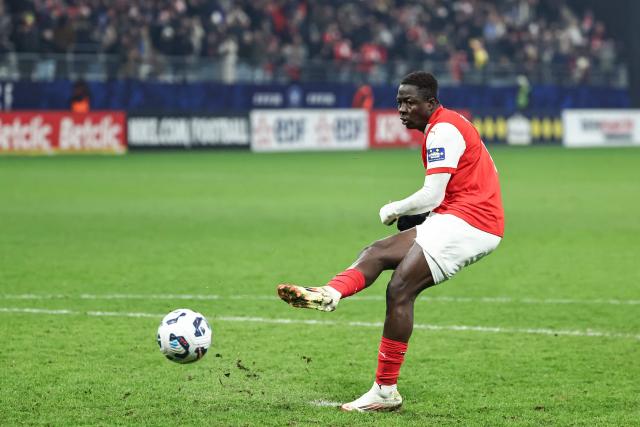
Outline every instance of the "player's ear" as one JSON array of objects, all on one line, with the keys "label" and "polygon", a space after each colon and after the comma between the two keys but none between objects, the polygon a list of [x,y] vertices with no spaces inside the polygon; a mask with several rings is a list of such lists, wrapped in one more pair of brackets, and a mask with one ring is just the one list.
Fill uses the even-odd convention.
[{"label": "player's ear", "polygon": [[430,97],[426,102],[428,110],[431,112],[435,111],[435,110],[439,104],[438,99],[434,97]]}]

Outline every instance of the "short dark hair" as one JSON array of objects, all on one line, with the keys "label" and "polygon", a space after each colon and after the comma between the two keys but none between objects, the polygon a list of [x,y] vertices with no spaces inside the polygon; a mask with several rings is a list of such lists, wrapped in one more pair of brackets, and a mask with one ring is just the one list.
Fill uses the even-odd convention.
[{"label": "short dark hair", "polygon": [[418,87],[420,94],[425,101],[431,98],[437,98],[438,92],[438,83],[435,77],[430,73],[422,71],[415,71],[406,75],[402,80],[400,84],[412,85]]}]

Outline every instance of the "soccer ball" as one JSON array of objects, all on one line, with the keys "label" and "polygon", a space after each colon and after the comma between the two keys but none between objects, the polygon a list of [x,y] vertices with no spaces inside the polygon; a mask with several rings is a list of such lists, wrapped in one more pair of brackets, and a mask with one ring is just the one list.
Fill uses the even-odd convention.
[{"label": "soccer ball", "polygon": [[169,313],[162,319],[157,332],[157,342],[162,353],[171,361],[183,364],[198,361],[205,355],[211,343],[212,337],[212,330],[204,316],[189,309],[178,309]]}]

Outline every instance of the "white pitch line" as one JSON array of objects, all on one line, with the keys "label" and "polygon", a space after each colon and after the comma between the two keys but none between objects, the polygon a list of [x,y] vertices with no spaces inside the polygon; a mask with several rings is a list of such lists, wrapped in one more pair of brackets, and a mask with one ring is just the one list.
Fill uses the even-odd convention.
[{"label": "white pitch line", "polygon": [[18,313],[41,314],[64,315],[81,314],[75,311],[63,309],[59,310],[48,309],[28,308],[0,308],[0,312],[9,313]]},{"label": "white pitch line", "polygon": [[[591,329],[581,330],[571,330],[540,328],[518,328],[464,325],[449,325],[415,324],[413,329],[420,329],[434,331],[475,332],[488,333],[521,334],[557,336],[591,337],[612,338],[640,340],[640,334],[600,331]],[[242,323],[289,324],[296,324],[330,326],[339,326],[375,328],[383,327],[383,322],[366,322],[356,321],[342,322],[326,320],[307,320],[283,318],[272,318],[241,316],[213,316],[210,318],[216,321]],[[63,315],[83,315],[103,317],[117,317],[152,318],[161,319],[165,314],[137,312],[92,311],[84,312],[65,309],[55,310],[31,308],[0,307],[0,313],[17,313]]]},{"label": "white pitch line", "polygon": [[[103,294],[88,294],[81,294],[0,294],[0,299],[13,300],[42,300],[65,299],[102,300],[219,300],[274,301],[278,299],[276,295],[237,295],[225,296],[213,294],[127,294],[123,293]],[[551,298],[547,299],[498,297],[460,297],[438,296],[433,297],[426,296],[419,298],[420,302],[433,303],[474,303],[507,304],[573,305],[640,305],[640,300],[616,299],[567,299]],[[355,301],[383,301],[385,297],[380,295],[359,295],[349,299]]]},{"label": "white pitch line", "polygon": [[[142,317],[163,319],[164,314],[160,314],[137,312],[122,312],[100,311],[88,311],[85,313],[89,316],[106,317],[131,317],[138,318]],[[82,314],[84,313],[78,312],[76,314]]]},{"label": "white pitch line", "polygon": [[140,299],[163,300],[217,300],[222,298],[218,295],[202,295],[180,294],[101,294],[80,294],[79,298],[82,299],[94,300],[125,299],[133,299],[135,300]]}]

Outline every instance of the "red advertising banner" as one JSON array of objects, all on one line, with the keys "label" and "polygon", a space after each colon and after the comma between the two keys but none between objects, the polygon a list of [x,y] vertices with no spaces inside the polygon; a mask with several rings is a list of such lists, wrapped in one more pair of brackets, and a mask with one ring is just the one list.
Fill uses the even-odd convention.
[{"label": "red advertising banner", "polygon": [[126,117],[123,112],[113,111],[107,111],[84,113],[56,112],[34,112],[0,112],[0,154],[43,154],[88,153],[121,154],[126,153]]},{"label": "red advertising banner", "polygon": [[[407,129],[400,120],[397,110],[375,110],[370,112],[369,118],[370,122],[369,126],[370,132],[370,148],[377,149],[407,147],[420,147],[424,141],[424,135],[421,131]],[[460,114],[471,121],[471,113],[467,110],[455,110]]]},{"label": "red advertising banner", "polygon": [[424,135],[421,131],[407,129],[402,123],[396,110],[375,110],[370,112],[369,118],[370,122],[370,148],[378,149],[385,148],[412,147],[420,147],[424,140]]}]

